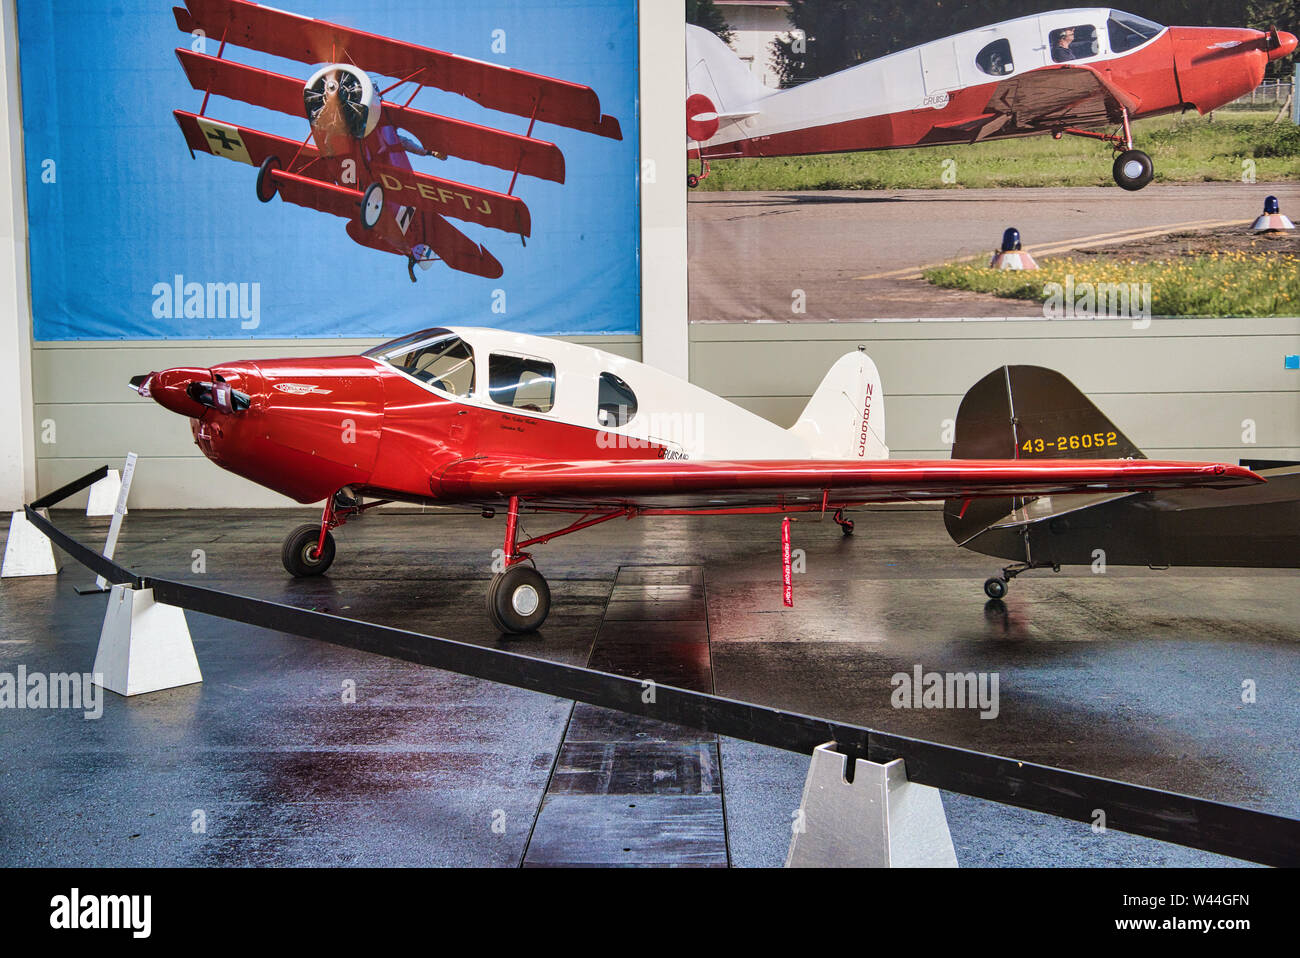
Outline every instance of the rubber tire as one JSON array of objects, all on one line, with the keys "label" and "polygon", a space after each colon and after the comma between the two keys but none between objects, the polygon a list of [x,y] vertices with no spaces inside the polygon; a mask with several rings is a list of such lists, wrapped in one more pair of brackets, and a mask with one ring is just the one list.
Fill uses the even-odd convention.
[{"label": "rubber tire", "polygon": [[851,536],[854,532],[854,524],[853,520],[847,520],[841,524],[841,531],[844,536]]},{"label": "rubber tire", "polygon": [[280,169],[281,165],[278,156],[267,156],[261,164],[256,181],[256,196],[262,203],[270,202],[278,192],[278,186],[270,175],[272,169]]},{"label": "rubber tire", "polygon": [[700,184],[700,177],[695,174],[688,174],[687,181],[688,188],[695,189]]},{"label": "rubber tire", "polygon": [[[1116,183],[1122,188],[1128,191],[1137,191],[1142,189],[1154,179],[1154,168],[1153,163],[1149,155],[1139,150],[1129,150],[1122,153],[1116,158],[1113,168],[1113,175]],[[1125,171],[1125,167],[1133,161],[1141,165],[1141,173],[1136,177],[1131,176]]]},{"label": "rubber tire", "polygon": [[999,577],[991,577],[984,582],[984,592],[990,599],[997,600],[1004,598],[1008,590],[1008,585],[1007,581]]},{"label": "rubber tire", "polygon": [[[358,220],[361,227],[366,230],[373,229],[379,222],[383,215],[384,192],[380,183],[374,182],[367,187],[363,194],[358,215]],[[372,196],[377,193],[380,203],[380,211],[374,222],[366,223],[366,211],[371,201]]]},{"label": "rubber tire", "polygon": [[296,578],[318,576],[322,574],[331,566],[336,554],[336,547],[332,534],[327,531],[321,555],[315,559],[310,558],[310,551],[314,551],[320,537],[320,524],[305,524],[294,529],[286,538],[282,546],[282,562],[286,571]]},{"label": "rubber tire", "polygon": [[[534,632],[542,626],[549,612],[550,602],[549,587],[544,577],[533,568],[522,564],[512,566],[492,579],[487,595],[487,609],[490,620],[502,633],[519,634]],[[528,615],[515,610],[512,600],[515,593],[522,587],[531,587],[536,591],[538,602],[536,608]]]}]

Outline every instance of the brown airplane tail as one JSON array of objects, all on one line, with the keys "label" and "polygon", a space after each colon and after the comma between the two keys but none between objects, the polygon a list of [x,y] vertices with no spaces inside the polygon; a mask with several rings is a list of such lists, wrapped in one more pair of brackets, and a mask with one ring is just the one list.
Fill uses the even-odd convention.
[{"label": "brown airplane tail", "polygon": [[[1258,568],[1300,568],[1300,467],[1295,463],[1258,463],[1267,482],[1231,490],[1185,489],[1154,494],[1117,492],[1044,497],[1037,499],[950,499],[945,502],[945,524],[953,541],[967,549],[1033,568],[1091,564],[1101,550],[1109,564],[1120,566],[1188,566]],[[952,458],[1146,458],[1133,442],[1061,373],[1036,366],[1003,366],[983,378],[963,397],[955,424]],[[1016,571],[1005,569],[1000,594]]]},{"label": "brown airplane tail", "polygon": [[[1017,459],[1103,459],[1146,458],[1143,452],[1063,374],[1044,367],[1019,365],[999,367],[981,379],[964,395],[956,417],[952,459],[1012,458]],[[963,545],[1026,504],[1023,499],[1001,498],[968,500],[952,499],[945,502],[945,524],[952,539]],[[1064,508],[1075,509],[1124,494],[1108,494],[1104,497],[1083,495],[1056,498]],[[1007,536],[1008,544],[1014,546],[1016,537]]]}]

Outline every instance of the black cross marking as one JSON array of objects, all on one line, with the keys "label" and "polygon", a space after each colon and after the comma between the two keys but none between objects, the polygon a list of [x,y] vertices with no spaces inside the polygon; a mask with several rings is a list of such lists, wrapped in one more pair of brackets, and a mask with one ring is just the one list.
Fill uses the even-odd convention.
[{"label": "black cross marking", "polygon": [[224,130],[216,129],[207,132],[207,138],[219,141],[220,147],[223,151],[232,151],[236,147],[242,146],[241,142],[237,137],[233,139],[229,138]]}]

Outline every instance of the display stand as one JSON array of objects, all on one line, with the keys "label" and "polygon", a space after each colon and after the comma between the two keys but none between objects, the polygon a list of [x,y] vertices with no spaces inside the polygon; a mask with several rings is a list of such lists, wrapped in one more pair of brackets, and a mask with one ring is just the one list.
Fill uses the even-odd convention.
[{"label": "display stand", "polygon": [[184,614],[181,609],[155,601],[152,589],[135,589],[125,585],[114,585],[110,594],[93,669],[96,684],[124,696],[129,696],[201,682],[202,677]]},{"label": "display stand", "polygon": [[909,782],[902,758],[881,765],[861,758],[855,761],[853,782],[846,779],[848,757],[831,742],[814,750],[785,867],[957,867],[957,859],[938,789]]},{"label": "display stand", "polygon": [[[50,540],[28,520],[25,511],[13,512],[6,544],[0,577],[40,576],[56,574],[58,570]],[[42,509],[39,514],[48,519],[48,510]]]}]

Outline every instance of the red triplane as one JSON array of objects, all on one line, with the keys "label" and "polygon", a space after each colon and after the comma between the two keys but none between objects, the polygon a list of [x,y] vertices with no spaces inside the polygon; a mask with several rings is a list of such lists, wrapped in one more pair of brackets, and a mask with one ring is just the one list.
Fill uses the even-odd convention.
[{"label": "red triplane", "polygon": [[[133,378],[131,386],[168,409],[190,418],[197,446],[216,464],[303,504],[325,501],[321,522],[296,528],[283,543],[283,565],[294,576],[320,575],[336,557],[332,531],[371,507],[393,501],[435,505],[473,505],[489,517],[505,511],[504,565],[487,592],[492,621],[505,632],[535,631],[550,610],[549,587],[529,561],[532,546],[614,519],[646,515],[831,514],[847,535],[854,527],[843,510],[869,503],[1203,487],[1224,488],[1261,481],[1242,466],[1133,459],[887,460],[884,407],[877,368],[861,349],[834,363],[796,424],[787,430],[661,370],[581,345],[497,330],[437,328],[386,343],[358,356],[230,362],[209,368],[175,368]],[[571,524],[539,536],[521,539],[519,521],[524,512],[574,515]]]},{"label": "red triplane", "polygon": [[[501,264],[487,249],[447,222],[451,218],[518,235],[523,242],[532,233],[528,207],[513,193],[519,175],[564,183],[565,159],[556,144],[532,137],[536,123],[547,123],[618,140],[622,138],[619,120],[602,113],[597,94],[587,86],[483,62],[239,0],[186,0],[186,7],[173,8],[177,25],[184,32],[220,41],[216,57],[182,47],[175,51],[192,86],[205,94],[198,114],[177,110],[173,112],[190,149],[258,166],[256,196],[266,203],[277,195],[287,202],[346,218],[348,236],[361,245],[407,257],[409,277],[441,260],[452,269],[491,278],[503,275]],[[311,127],[302,142],[219,121],[206,113],[213,94],[296,116],[305,115]],[[490,109],[528,118],[527,133],[517,134],[413,108],[410,103],[425,86],[456,93]],[[412,170],[407,154],[443,159],[452,156],[512,172],[508,192],[500,193]],[[229,44],[313,65],[324,63],[305,82],[223,58]],[[408,83],[412,91],[401,104],[382,99]],[[367,71],[393,78],[395,82],[379,90]]]}]

